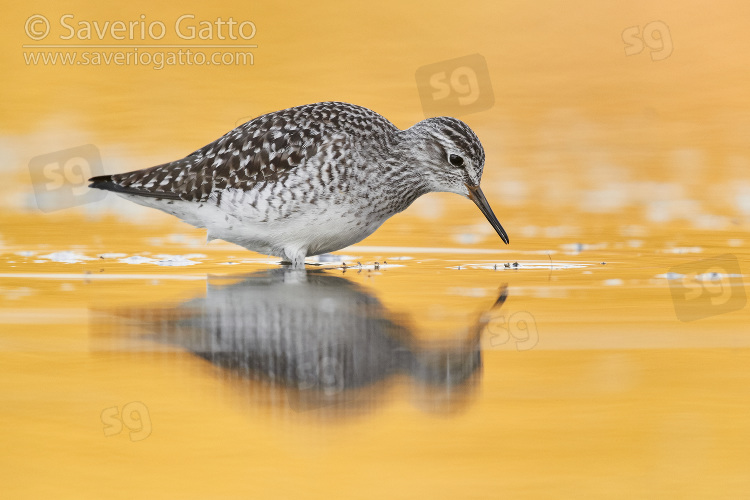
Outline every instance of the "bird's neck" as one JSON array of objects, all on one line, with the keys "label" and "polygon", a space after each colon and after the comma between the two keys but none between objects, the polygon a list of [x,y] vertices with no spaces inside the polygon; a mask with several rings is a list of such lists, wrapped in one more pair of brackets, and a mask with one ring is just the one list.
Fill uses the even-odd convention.
[{"label": "bird's neck", "polygon": [[393,145],[389,155],[381,159],[381,169],[384,181],[382,185],[387,192],[383,193],[390,198],[399,212],[405,210],[419,197],[431,191],[423,166],[419,162],[419,158],[402,141]]}]

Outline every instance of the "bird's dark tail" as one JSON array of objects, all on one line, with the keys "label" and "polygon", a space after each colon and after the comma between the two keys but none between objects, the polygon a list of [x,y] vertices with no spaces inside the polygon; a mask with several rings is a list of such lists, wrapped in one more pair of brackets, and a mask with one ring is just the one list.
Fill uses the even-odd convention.
[{"label": "bird's dark tail", "polygon": [[90,183],[88,187],[119,193],[164,199],[180,199],[178,195],[174,193],[151,191],[140,188],[133,188],[129,186],[120,184],[113,175],[105,175],[89,178]]},{"label": "bird's dark tail", "polygon": [[114,181],[112,175],[103,175],[90,178],[89,181],[90,183],[88,187],[93,188],[111,191],[117,191],[118,186]]}]

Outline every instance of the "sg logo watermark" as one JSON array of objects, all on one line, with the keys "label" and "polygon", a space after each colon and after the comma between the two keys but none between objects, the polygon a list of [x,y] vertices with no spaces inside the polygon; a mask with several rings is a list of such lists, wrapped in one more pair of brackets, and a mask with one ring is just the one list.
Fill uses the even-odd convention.
[{"label": "sg logo watermark", "polygon": [[104,191],[88,189],[88,178],[104,174],[99,149],[90,144],[33,157],[29,163],[29,170],[38,208],[45,213],[102,200],[108,194]]},{"label": "sg logo watermark", "polygon": [[660,61],[665,59],[671,55],[673,50],[673,45],[669,28],[663,21],[654,21],[644,25],[642,32],[639,26],[634,26],[626,28],[622,33],[622,39],[625,44],[625,52],[626,56],[636,55],[641,53],[647,45],[650,50],[650,56],[653,61]]},{"label": "sg logo watermark", "polygon": [[678,278],[669,280],[670,288],[676,315],[679,320],[685,322],[701,319],[743,309],[746,305],[747,301],[739,260],[735,255],[727,254],[715,257],[678,265],[670,269],[670,274]]},{"label": "sg logo watermark", "polygon": [[486,325],[486,329],[489,335],[489,343],[491,347],[498,347],[508,345],[511,339],[517,351],[522,351],[533,349],[537,344],[539,339],[537,326],[534,318],[532,314],[526,311],[518,311],[510,314],[497,312],[497,313],[490,312],[485,319]]},{"label": "sg logo watermark", "polygon": [[121,414],[117,406],[104,409],[101,413],[101,420],[104,425],[103,430],[105,436],[109,437],[117,435],[121,433],[124,427],[128,428],[130,440],[134,442],[143,440],[150,436],[152,429],[152,425],[148,410],[145,404],[139,401],[134,401],[123,405]]},{"label": "sg logo watermark", "polygon": [[447,115],[454,116],[482,111],[489,109],[494,105],[494,95],[487,63],[484,57],[479,54],[473,54],[420,67],[416,72],[415,77],[423,109],[426,117],[430,117]]}]

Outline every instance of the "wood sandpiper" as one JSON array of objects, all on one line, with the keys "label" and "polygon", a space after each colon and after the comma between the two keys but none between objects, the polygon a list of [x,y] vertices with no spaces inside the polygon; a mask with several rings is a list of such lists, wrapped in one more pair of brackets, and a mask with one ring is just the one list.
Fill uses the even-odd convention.
[{"label": "wood sandpiper", "polygon": [[509,243],[508,236],[491,209],[479,185],[486,155],[476,134],[463,121],[448,117],[428,118],[403,131],[379,114],[363,107],[340,102],[323,102],[295,107],[257,117],[182,159],[146,169],[91,178],[90,187],[112,191],[134,202],[170,213],[199,228],[207,228],[207,239],[223,239],[260,253],[280,257],[296,268],[304,267],[304,257],[335,251],[356,243],[370,235],[390,217],[406,209],[419,197],[430,192],[450,192],[466,196],[475,203],[505,243]]}]

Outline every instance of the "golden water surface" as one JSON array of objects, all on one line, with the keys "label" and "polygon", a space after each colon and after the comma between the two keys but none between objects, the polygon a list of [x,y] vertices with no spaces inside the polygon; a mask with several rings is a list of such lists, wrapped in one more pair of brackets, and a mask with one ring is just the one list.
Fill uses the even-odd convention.
[{"label": "golden water surface", "polygon": [[[194,2],[61,3],[36,1],[4,7],[0,57],[3,100],[0,104],[0,480],[3,498],[743,498],[750,496],[750,318],[746,305],[750,192],[749,4],[745,2],[496,2],[472,3]],[[471,201],[449,194],[428,194],[365,240],[298,272],[281,269],[277,260],[216,240],[168,215],[83,190],[87,175],[139,169],[181,157],[258,114],[326,99],[369,106],[404,129],[436,111],[465,119],[484,143],[487,158],[482,187],[511,239],[505,247]],[[180,50],[172,45],[195,45],[194,52],[250,51],[253,59],[242,64],[67,64],[29,60],[42,52],[126,54]],[[216,20],[246,23],[246,40],[219,33]],[[202,20],[214,26],[202,39],[183,36]],[[166,36],[149,38],[147,27],[159,20]],[[109,27],[134,22],[133,38]],[[186,14],[183,33],[175,33],[175,21]],[[257,47],[215,49],[231,44]]]}]

